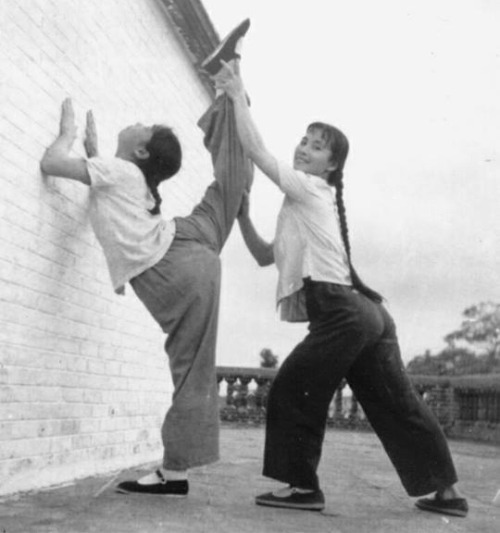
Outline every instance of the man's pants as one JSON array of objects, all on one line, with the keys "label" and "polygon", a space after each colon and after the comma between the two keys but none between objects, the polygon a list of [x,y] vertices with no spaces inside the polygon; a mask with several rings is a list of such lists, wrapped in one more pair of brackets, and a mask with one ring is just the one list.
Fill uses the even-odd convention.
[{"label": "man's pants", "polygon": [[397,471],[404,487],[410,496],[419,496],[453,484],[458,480],[445,437],[437,421],[411,383],[404,370],[393,320],[383,306],[373,302],[350,287],[306,280],[306,303],[310,322],[309,333],[283,363],[271,387],[268,403],[264,467],[264,475],[297,487],[319,489],[317,470],[321,455],[328,410],[334,393],[341,381],[345,377]]},{"label": "man's pants", "polygon": [[172,404],[166,415],[162,429],[164,452],[163,467],[173,470],[182,470],[216,461],[219,457],[219,429],[218,396],[215,368],[215,355],[220,288],[220,253],[236,218],[244,190],[250,188],[252,177],[252,166],[244,154],[237,136],[232,102],[224,96],[219,98],[201,119],[199,125],[205,133],[204,142],[212,157],[215,180],[208,188],[201,202],[188,217],[176,218],[176,236],[169,250],[158,263],[131,281],[134,291],[168,336],[165,345],[169,360],[174,387]]}]

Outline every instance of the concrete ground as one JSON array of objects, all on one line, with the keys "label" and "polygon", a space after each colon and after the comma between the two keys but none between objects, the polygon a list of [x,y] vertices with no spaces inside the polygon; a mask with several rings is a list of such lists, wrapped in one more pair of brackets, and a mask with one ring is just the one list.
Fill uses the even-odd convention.
[{"label": "concrete ground", "polygon": [[222,460],[216,464],[193,470],[190,476],[191,491],[186,499],[173,499],[160,496],[124,495],[114,492],[114,486],[119,481],[136,477],[149,469],[150,465],[113,475],[80,480],[71,485],[0,499],[0,533],[137,533],[236,533],[423,533],[459,532],[478,533],[500,533],[500,504],[491,503],[500,489],[500,447],[456,441],[450,443],[461,481],[461,489],[468,498],[471,510],[467,518],[452,518],[417,510],[402,488],[396,475],[374,434],[331,430],[327,433],[320,475],[327,503],[324,513],[257,507],[253,502],[254,495],[276,488],[277,484],[260,476],[263,441],[263,428],[223,427],[221,435]]}]

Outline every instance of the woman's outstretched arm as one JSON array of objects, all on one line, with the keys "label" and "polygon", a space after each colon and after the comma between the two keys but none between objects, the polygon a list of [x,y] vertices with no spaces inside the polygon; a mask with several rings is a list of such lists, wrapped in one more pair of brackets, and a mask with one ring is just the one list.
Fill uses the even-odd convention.
[{"label": "woman's outstretched arm", "polygon": [[247,95],[239,71],[239,65],[236,61],[234,69],[227,63],[223,62],[223,66],[220,72],[214,80],[216,88],[222,90],[230,97],[234,104],[238,135],[241,143],[247,155],[257,166],[266,175],[279,186],[279,181],[278,164],[275,157],[269,152],[264,143],[260,133],[254,121],[250,111]]},{"label": "woman's outstretched arm", "polygon": [[68,156],[72,148],[76,135],[76,128],[73,108],[71,100],[68,98],[63,101],[61,112],[60,128],[59,135],[46,151],[41,161],[40,165],[42,172],[53,176],[66,178],[78,181],[87,185],[91,184],[90,178],[88,174],[86,161],[82,158],[76,158]]},{"label": "woman's outstretched arm", "polygon": [[263,240],[257,232],[253,224],[249,215],[249,193],[245,192],[243,196],[241,206],[238,215],[238,220],[241,232],[245,243],[248,249],[259,265],[260,266],[267,266],[274,263],[273,243],[269,243]]}]

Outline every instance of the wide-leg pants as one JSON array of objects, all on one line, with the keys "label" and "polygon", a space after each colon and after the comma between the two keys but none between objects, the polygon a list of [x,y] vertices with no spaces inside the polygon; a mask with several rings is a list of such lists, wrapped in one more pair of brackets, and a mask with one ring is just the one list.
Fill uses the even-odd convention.
[{"label": "wide-leg pants", "polygon": [[445,437],[436,419],[412,385],[404,370],[393,320],[383,306],[373,302],[350,287],[306,280],[306,302],[310,323],[308,335],[292,352],[282,365],[270,389],[267,407],[267,420],[263,475],[298,487],[319,489],[317,470],[321,455],[328,410],[335,391],[344,377],[361,405],[372,427],[380,439],[408,494],[412,496],[420,496],[453,484],[458,480]]},{"label": "wide-leg pants", "polygon": [[134,291],[167,335],[165,348],[168,355],[174,388],[171,406],[166,415],[162,428],[164,450],[163,467],[173,470],[182,470],[216,461],[219,457],[219,429],[218,396],[215,368],[215,356],[220,287],[220,253],[236,218],[244,190],[251,188],[252,166],[243,153],[236,131],[233,104],[226,96],[221,96],[200,120],[199,125],[205,133],[204,142],[212,157],[215,180],[208,188],[202,200],[188,217],[176,218],[176,234],[170,249],[158,263],[131,281]]}]

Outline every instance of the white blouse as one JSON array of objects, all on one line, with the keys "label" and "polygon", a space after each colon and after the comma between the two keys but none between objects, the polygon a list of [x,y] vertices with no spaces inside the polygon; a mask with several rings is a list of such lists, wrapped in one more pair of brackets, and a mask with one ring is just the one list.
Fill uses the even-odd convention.
[{"label": "white blouse", "polygon": [[322,281],[351,286],[351,281],[348,260],[341,234],[334,188],[328,185],[324,179],[295,170],[287,164],[279,162],[279,187],[286,194],[278,219],[274,247],[274,255],[279,274],[277,293],[277,303],[281,308],[281,319],[289,321],[308,321],[302,288],[304,278],[310,277],[313,281]]}]

